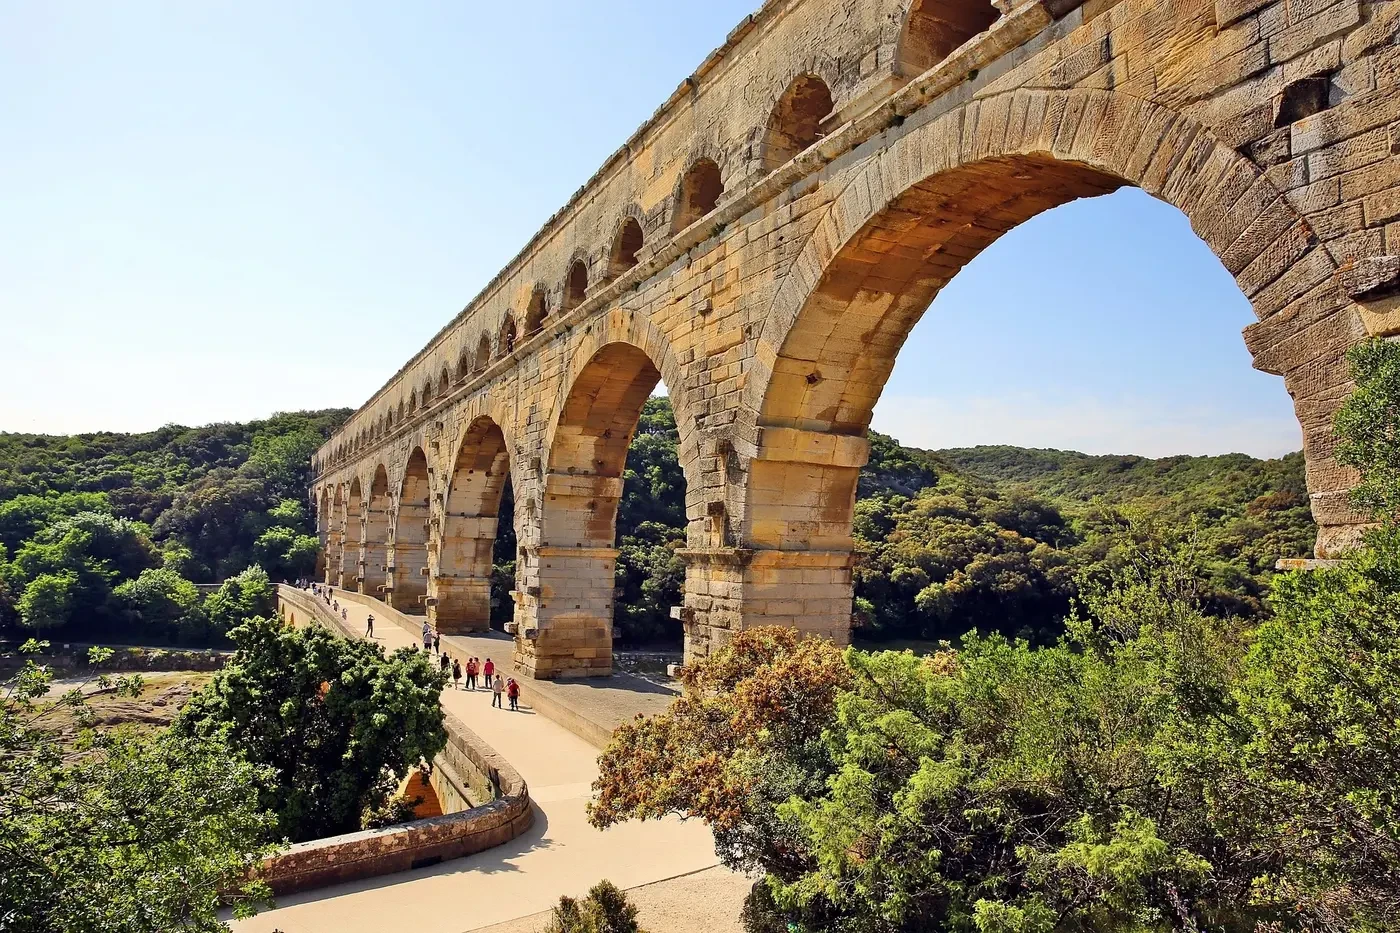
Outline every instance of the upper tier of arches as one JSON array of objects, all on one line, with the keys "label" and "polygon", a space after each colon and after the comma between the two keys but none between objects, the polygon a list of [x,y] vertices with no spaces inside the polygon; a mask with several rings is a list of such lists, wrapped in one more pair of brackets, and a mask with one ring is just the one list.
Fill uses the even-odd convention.
[{"label": "upper tier of arches", "polygon": [[[478,344],[487,334],[497,361],[547,327],[554,314],[570,311],[725,203],[732,192],[749,187],[864,110],[892,87],[907,82],[992,25],[1001,16],[989,0],[879,0],[851,5],[828,0],[776,0],[745,19],[729,37],[461,314],[362,408],[316,458],[317,472],[356,453],[403,426],[405,419],[449,397],[437,372],[450,364],[458,376],[449,386],[464,385],[483,370]],[[669,186],[656,185],[657,177],[673,179]]]}]

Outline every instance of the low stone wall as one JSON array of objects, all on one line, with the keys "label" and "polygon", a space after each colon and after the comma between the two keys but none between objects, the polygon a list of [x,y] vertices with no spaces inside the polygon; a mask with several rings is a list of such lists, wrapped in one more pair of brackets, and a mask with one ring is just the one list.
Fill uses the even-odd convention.
[{"label": "low stone wall", "polygon": [[[533,815],[527,785],[512,766],[456,716],[445,713],[447,745],[434,762],[433,782],[445,809],[461,806],[469,809],[395,826],[299,843],[266,859],[258,872],[277,896],[421,867],[483,851],[518,837],[532,825]],[[333,611],[310,594],[286,585],[278,587],[279,610],[297,612],[342,631],[345,625]],[[490,801],[473,807],[473,799]]]}]

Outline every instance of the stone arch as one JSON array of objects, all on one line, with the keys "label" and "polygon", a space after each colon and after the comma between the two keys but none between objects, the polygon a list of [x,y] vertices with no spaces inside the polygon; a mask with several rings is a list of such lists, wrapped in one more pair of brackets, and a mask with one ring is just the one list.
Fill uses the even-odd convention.
[{"label": "stone arch", "polygon": [[513,315],[507,313],[502,322],[499,333],[497,352],[497,358],[503,358],[514,351],[517,338],[517,329]]},{"label": "stone arch", "polygon": [[416,412],[418,408],[419,397],[416,388],[410,391],[408,402],[408,413],[412,414]]},{"label": "stone arch", "polygon": [[607,281],[614,280],[635,266],[638,261],[638,256],[644,245],[645,237],[641,219],[636,213],[629,213],[620,220],[609,250],[607,266]]},{"label": "stone arch", "polygon": [[[1179,208],[1231,272],[1262,318],[1304,295],[1330,276],[1331,261],[1306,224],[1258,168],[1193,121],[1151,103],[1104,91],[1018,91],[970,104],[911,131],[849,170],[841,193],[810,236],[774,298],[759,337],[744,403],[758,415],[741,519],[743,545],[757,554],[745,570],[744,611],[842,639],[849,632],[851,519],[857,477],[869,451],[865,437],[872,411],[904,339],[939,291],[972,258],[1011,227],[1060,204],[1134,184]],[[777,611],[785,587],[819,578],[792,614]],[[1321,272],[1309,278],[1284,275],[1295,264],[1316,264]],[[961,133],[991,120],[998,133]],[[1072,117],[1077,130],[1065,134],[1060,127]]]},{"label": "stone arch", "polygon": [[439,632],[453,633],[489,630],[492,564],[503,492],[510,478],[510,454],[504,431],[490,415],[480,415],[471,421],[458,444],[446,482],[436,557],[436,569],[430,581],[429,615]]},{"label": "stone arch", "polygon": [[431,485],[426,455],[421,447],[415,447],[409,455],[399,487],[390,561],[392,584],[388,603],[402,612],[416,614],[426,611],[428,554],[427,547],[429,532]]},{"label": "stone arch", "polygon": [[317,533],[320,545],[317,557],[316,575],[321,577],[324,582],[330,582],[330,566],[331,540],[333,528],[330,487],[322,486],[318,495],[314,496]]},{"label": "stone arch", "polygon": [[491,354],[491,344],[488,335],[483,333],[479,340],[473,368],[473,372],[478,373],[484,372],[490,366]]},{"label": "stone arch", "polygon": [[775,103],[765,133],[761,149],[761,166],[764,171],[773,171],[813,144],[823,135],[822,124],[832,113],[834,104],[830,89],[824,79],[809,73],[797,76]]},{"label": "stone arch", "polygon": [[903,78],[913,78],[937,64],[965,42],[990,27],[1001,16],[1000,11],[987,0],[912,0],[903,21],[896,48],[896,64],[898,72]]},{"label": "stone arch", "polygon": [[451,392],[452,381],[450,372],[448,366],[444,365],[441,370],[435,397],[439,399],[445,398]]},{"label": "stone arch", "polygon": [[472,358],[466,346],[464,344],[459,355],[456,370],[456,384],[464,384],[468,379],[472,372]]},{"label": "stone arch", "polygon": [[372,475],[369,494],[365,500],[360,563],[360,592],[377,597],[385,594],[389,587],[388,562],[392,506],[387,468],[380,462]]},{"label": "stone arch", "polygon": [[328,522],[329,532],[327,540],[325,573],[323,583],[340,585],[344,558],[346,535],[346,517],[345,513],[344,488],[343,483],[335,482],[331,496]]},{"label": "stone arch", "polygon": [[680,179],[673,199],[671,235],[678,234],[712,211],[717,205],[724,191],[723,179],[718,163],[707,156],[702,156],[691,163]]},{"label": "stone arch", "polygon": [[[522,592],[516,608],[518,662],[536,677],[607,675],[611,669],[616,520],[628,448],[645,403],[657,383],[665,378],[670,386],[682,386],[679,369],[665,341],[650,323],[617,310],[598,323],[576,347],[545,440],[544,483],[538,523],[538,546],[522,549],[518,574]],[[674,400],[681,433],[681,461],[688,474],[697,459],[691,454],[694,419],[683,397]]]},{"label": "stone arch", "polygon": [[564,285],[563,298],[561,305],[561,312],[567,312],[582,304],[586,297],[588,286],[588,268],[585,260],[578,258],[570,265]]},{"label": "stone arch", "polygon": [[524,322],[524,336],[529,337],[540,331],[548,314],[548,300],[546,292],[543,286],[537,284],[533,289],[525,311]]},{"label": "stone arch", "polygon": [[359,590],[363,555],[364,526],[367,517],[364,510],[364,499],[360,478],[356,477],[351,480],[347,493],[346,502],[345,544],[341,562],[339,586],[348,590]]}]

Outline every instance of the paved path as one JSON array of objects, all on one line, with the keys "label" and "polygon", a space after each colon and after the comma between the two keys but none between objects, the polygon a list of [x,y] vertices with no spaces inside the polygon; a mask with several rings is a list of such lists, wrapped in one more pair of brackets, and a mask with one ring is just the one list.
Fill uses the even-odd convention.
[{"label": "paved path", "polygon": [[[629,823],[601,832],[587,825],[584,809],[596,771],[597,750],[557,724],[524,706],[519,713],[492,709],[488,691],[470,692],[448,688],[443,695],[443,703],[508,760],[527,782],[536,809],[534,826],[520,838],[487,852],[423,869],[279,899],[279,909],[230,924],[240,933],[383,933],[392,929],[424,933],[462,933],[547,910],[561,894],[581,895],[602,877],[626,889],[717,865],[712,836],[703,824],[669,819],[661,822]],[[395,624],[376,620],[376,640],[390,649],[411,644],[411,636]],[[350,625],[363,632],[367,609],[351,602],[348,607]]]}]

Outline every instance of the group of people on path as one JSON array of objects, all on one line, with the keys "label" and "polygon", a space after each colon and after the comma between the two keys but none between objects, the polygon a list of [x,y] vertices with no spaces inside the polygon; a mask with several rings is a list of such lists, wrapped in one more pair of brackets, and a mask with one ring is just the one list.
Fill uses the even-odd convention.
[{"label": "group of people on path", "polygon": [[[338,601],[332,598],[333,587],[312,582],[303,588],[310,590],[313,594],[323,599],[333,612],[339,612],[343,621],[348,621],[348,610],[340,605]],[[372,627],[372,615],[371,617],[371,629]]]},{"label": "group of people on path", "polygon": [[[465,664],[441,650],[441,636],[425,621],[422,627],[423,651],[427,654],[436,653],[439,658],[440,669],[451,676],[455,690],[459,688],[476,691],[478,687],[478,675],[483,678],[481,686],[491,691],[493,708],[504,708],[503,696],[509,700],[511,710],[517,711],[521,687],[513,677],[505,677],[488,656],[483,663],[476,657],[468,658]],[[465,676],[466,686],[462,688],[461,683]],[[372,615],[369,623],[372,631]]]}]

